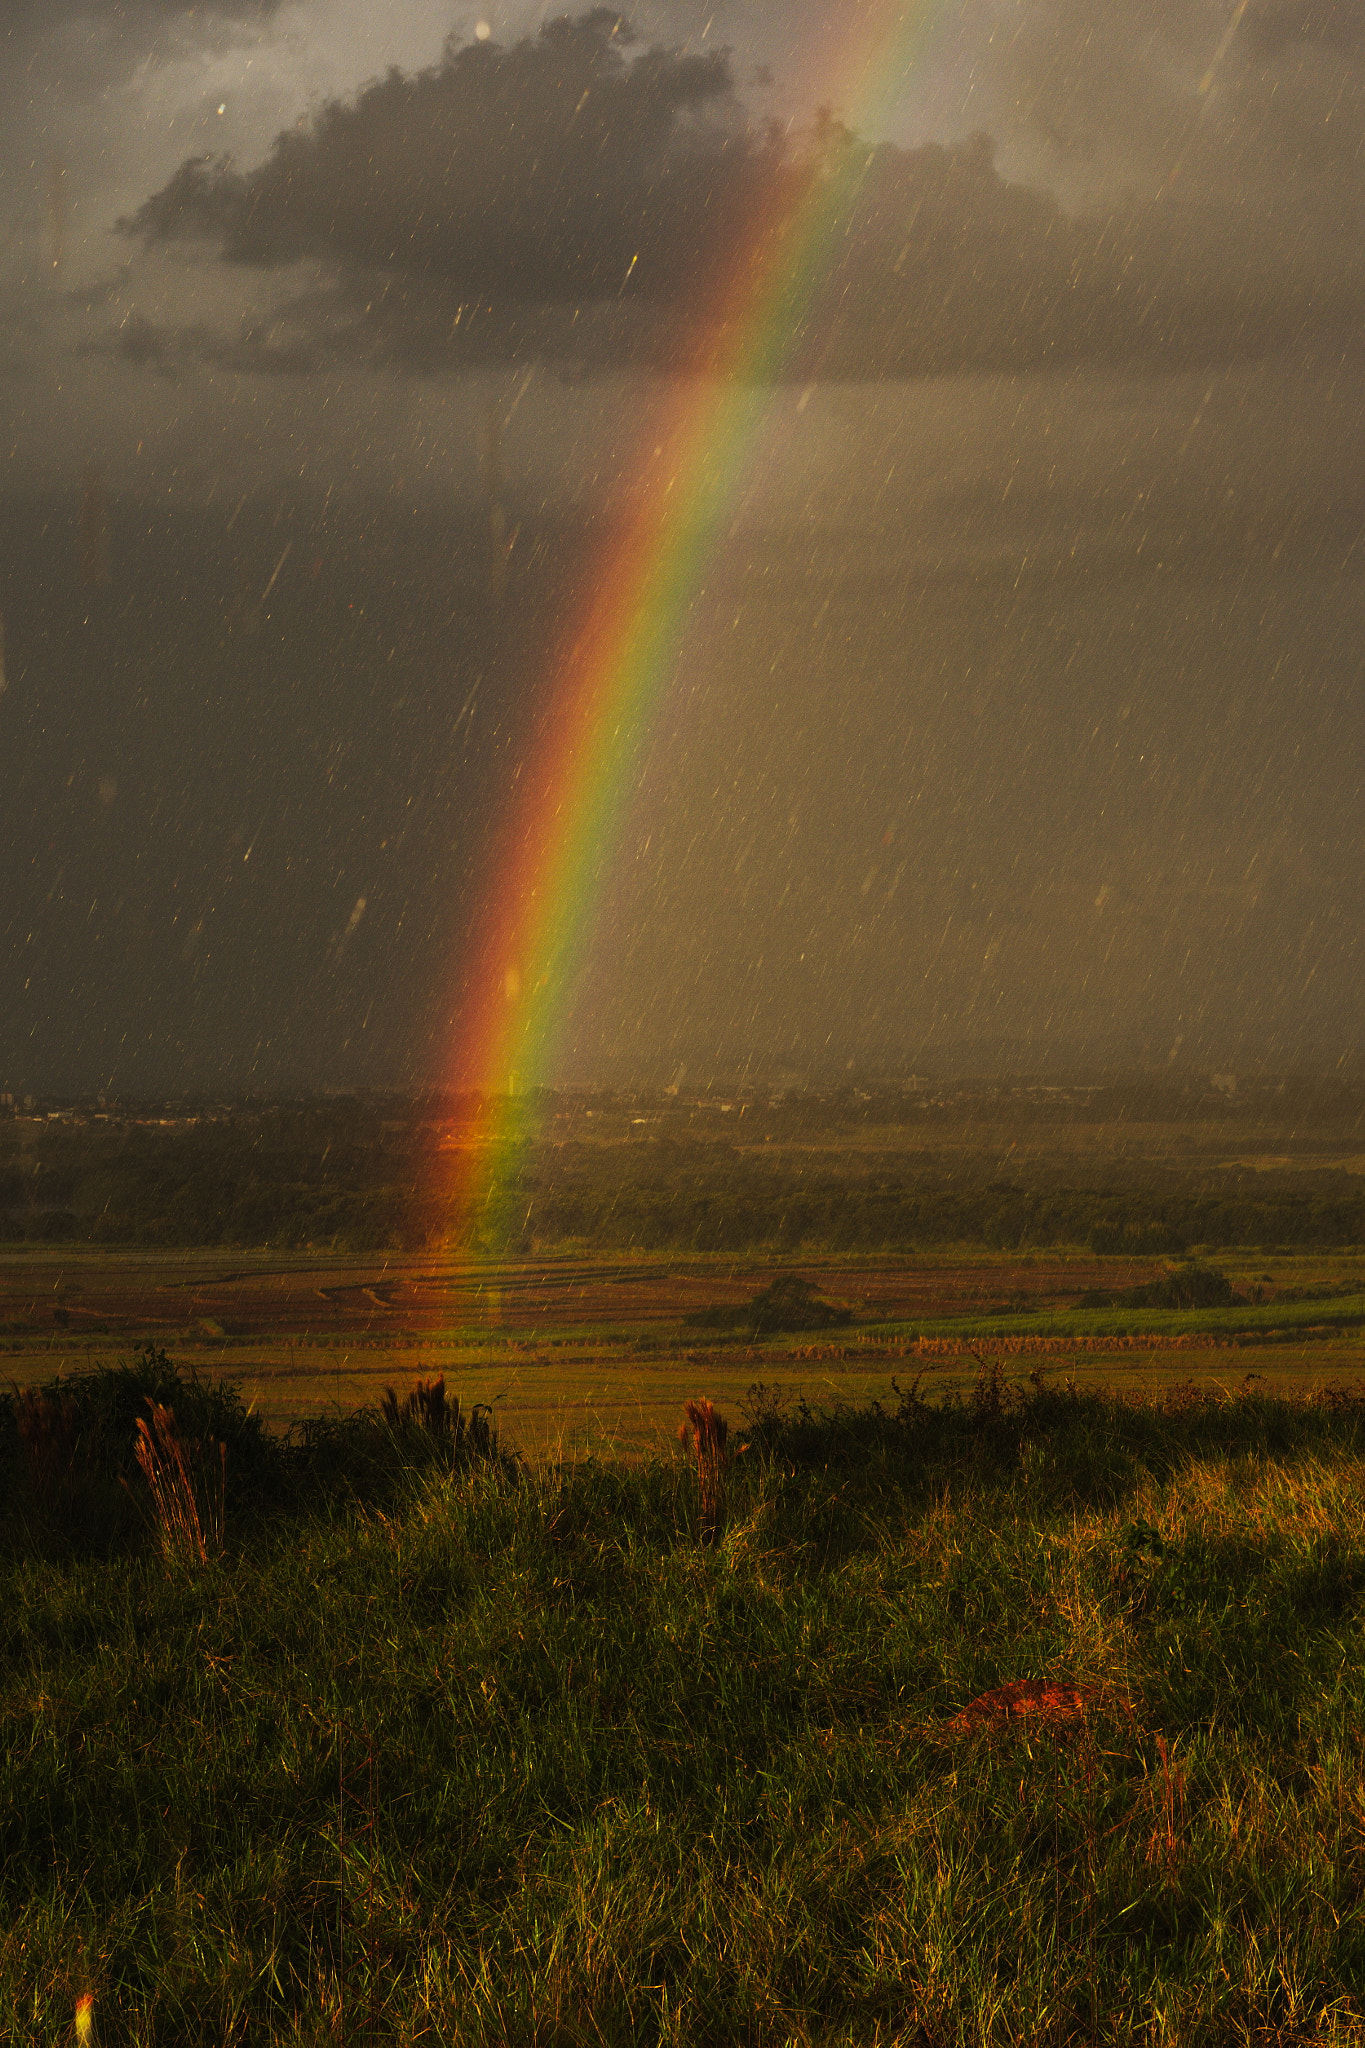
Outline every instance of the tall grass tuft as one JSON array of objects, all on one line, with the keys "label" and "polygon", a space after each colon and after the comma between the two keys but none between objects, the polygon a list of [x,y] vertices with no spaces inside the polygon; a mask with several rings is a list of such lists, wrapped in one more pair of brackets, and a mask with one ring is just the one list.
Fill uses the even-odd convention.
[{"label": "tall grass tuft", "polygon": [[731,1457],[727,1447],[728,1427],[727,1421],[708,1398],[686,1401],[683,1421],[679,1429],[679,1440],[685,1451],[690,1443],[695,1455],[700,1497],[702,1535],[705,1542],[713,1542],[723,1526],[726,1500],[726,1480]]},{"label": "tall grass tuft", "polygon": [[1157,1822],[1148,1847],[1147,1861],[1164,1867],[1170,1882],[1174,1883],[1178,1875],[1181,1845],[1185,1836],[1185,1809],[1187,1773],[1173,1762],[1170,1746],[1165,1735],[1157,1734],[1156,1748],[1160,1771],[1160,1786]]},{"label": "tall grass tuft", "polygon": [[150,1419],[138,1418],[134,1451],[152,1497],[159,1544],[167,1566],[184,1568],[205,1564],[224,1554],[227,1444],[180,1437],[172,1407],[149,1400]]},{"label": "tall grass tuft", "polygon": [[475,1403],[466,1415],[457,1396],[446,1397],[444,1374],[431,1381],[417,1380],[402,1402],[392,1387],[385,1387],[380,1415],[391,1430],[399,1435],[416,1435],[444,1448],[454,1458],[491,1459],[497,1453],[489,1406]]},{"label": "tall grass tuft", "polygon": [[[226,1444],[226,1507],[229,1515],[253,1516],[282,1504],[294,1476],[287,1447],[267,1434],[260,1417],[246,1408],[236,1386],[181,1372],[163,1352],[149,1344],[132,1361],[63,1375],[42,1386],[0,1391],[0,1557],[12,1546],[50,1561],[130,1555],[160,1533],[155,1506],[137,1462],[138,1423],[155,1403],[173,1411],[177,1436],[196,1482],[216,1496],[224,1491],[223,1455],[218,1446]],[[202,1443],[209,1469],[198,1475],[196,1443]]]},{"label": "tall grass tuft", "polygon": [[385,1387],[381,1411],[391,1428],[420,1427],[436,1438],[460,1432],[461,1414],[458,1396],[447,1406],[444,1374],[432,1381],[417,1380],[402,1404],[392,1387]]}]

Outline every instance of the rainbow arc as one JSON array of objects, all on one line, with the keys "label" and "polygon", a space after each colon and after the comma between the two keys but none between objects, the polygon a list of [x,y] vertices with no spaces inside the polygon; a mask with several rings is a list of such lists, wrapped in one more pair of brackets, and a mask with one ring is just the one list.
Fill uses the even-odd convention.
[{"label": "rainbow arc", "polygon": [[[637,782],[640,761],[675,671],[689,608],[744,486],[773,409],[772,391],[814,311],[822,267],[850,194],[825,152],[814,151],[750,223],[721,272],[698,328],[710,339],[694,374],[673,378],[641,437],[625,505],[546,664],[543,714],[517,783],[516,804],[484,893],[483,910],[464,958],[464,995],[448,1067],[449,1086],[473,1092],[485,1106],[475,1142],[457,1148],[448,1240],[496,1246],[509,1227],[499,1196],[522,1132],[521,1101],[555,1078],[562,1033]],[[805,54],[814,97],[850,107],[855,125],[877,128],[924,55],[944,1],[917,6],[873,0],[840,16]]]}]

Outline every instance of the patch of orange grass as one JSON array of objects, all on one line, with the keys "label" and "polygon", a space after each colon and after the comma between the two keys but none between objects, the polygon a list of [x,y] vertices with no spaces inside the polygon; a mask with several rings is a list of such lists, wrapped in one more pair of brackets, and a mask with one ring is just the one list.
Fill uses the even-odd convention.
[{"label": "patch of orange grass", "polygon": [[1132,1718],[1132,1703],[1094,1688],[1051,1679],[1014,1680],[981,1694],[943,1725],[945,1734],[956,1736],[998,1733],[1017,1723],[1026,1723],[1029,1728],[1049,1732],[1079,1727],[1101,1710]]}]

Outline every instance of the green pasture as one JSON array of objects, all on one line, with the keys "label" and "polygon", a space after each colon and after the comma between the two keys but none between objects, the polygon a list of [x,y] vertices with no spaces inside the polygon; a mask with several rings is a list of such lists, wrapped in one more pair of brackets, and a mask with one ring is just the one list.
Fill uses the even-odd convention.
[{"label": "green pasture", "polygon": [[1310,1330],[1345,1331],[1365,1326],[1365,1292],[1337,1299],[1283,1303],[1241,1304],[1195,1309],[1070,1309],[865,1324],[866,1335],[888,1338],[957,1338],[965,1342],[1024,1336],[1064,1339],[1138,1336],[1283,1337]]}]

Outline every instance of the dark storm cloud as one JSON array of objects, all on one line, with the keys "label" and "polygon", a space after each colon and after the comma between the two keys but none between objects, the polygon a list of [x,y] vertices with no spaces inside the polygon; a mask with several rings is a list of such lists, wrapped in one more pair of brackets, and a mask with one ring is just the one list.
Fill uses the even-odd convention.
[{"label": "dark storm cloud", "polygon": [[236,336],[222,336],[203,323],[176,327],[154,323],[140,313],[131,312],[108,334],[81,339],[75,352],[82,357],[102,356],[154,371],[174,383],[180,381],[185,365],[191,361],[257,375],[297,375],[310,373],[320,366],[321,356],[314,340],[284,331],[277,325],[247,321]]},{"label": "dark storm cloud", "polygon": [[[706,363],[724,342],[709,320],[717,283],[752,247],[756,224],[778,219],[820,180],[828,211],[805,323],[783,368],[794,376],[870,376],[1124,360],[1170,366],[1225,361],[1308,345],[1334,352],[1356,349],[1365,307],[1365,267],[1301,214],[1246,204],[1232,215],[1191,187],[1072,218],[1053,198],[1002,177],[988,138],[908,149],[866,145],[830,118],[793,140],[756,126],[738,105],[727,58],[634,49],[621,19],[601,9],[511,45],[449,45],[440,65],[414,76],[393,71],[350,101],[331,101],[306,128],[281,133],[267,161],[245,173],[225,159],[192,158],[123,225],[149,245],[207,241],[233,266],[325,265],[332,283],[291,313],[293,366],[351,358],[421,367],[515,356],[658,365]],[[1259,34],[1327,34],[1318,16],[1283,5],[1258,14]]]},{"label": "dark storm cloud", "polygon": [[439,67],[412,77],[393,72],[349,103],[331,102],[304,133],[284,132],[266,163],[244,176],[223,161],[191,160],[139,210],[129,227],[151,242],[191,233],[217,241],[230,261],[268,265],[322,254],[351,266],[452,280],[467,291],[541,300],[672,297],[695,286],[789,171],[775,143],[760,144],[730,113],[730,75],[724,55],[625,54],[628,33],[616,16],[599,9],[576,22],[559,21],[505,51],[489,44],[450,49]]},{"label": "dark storm cloud", "polygon": [[125,315],[116,326],[81,338],[76,353],[153,369],[176,381],[194,364],[251,374],[296,376],[348,367],[424,374],[510,362],[544,362],[568,379],[621,366],[668,367],[678,360],[680,337],[677,320],[661,307],[604,303],[571,306],[544,302],[486,301],[472,306],[456,287],[378,273],[350,272],[338,280],[282,300],[267,317],[247,315],[233,332],[222,332],[206,322],[154,322],[137,310]]}]

